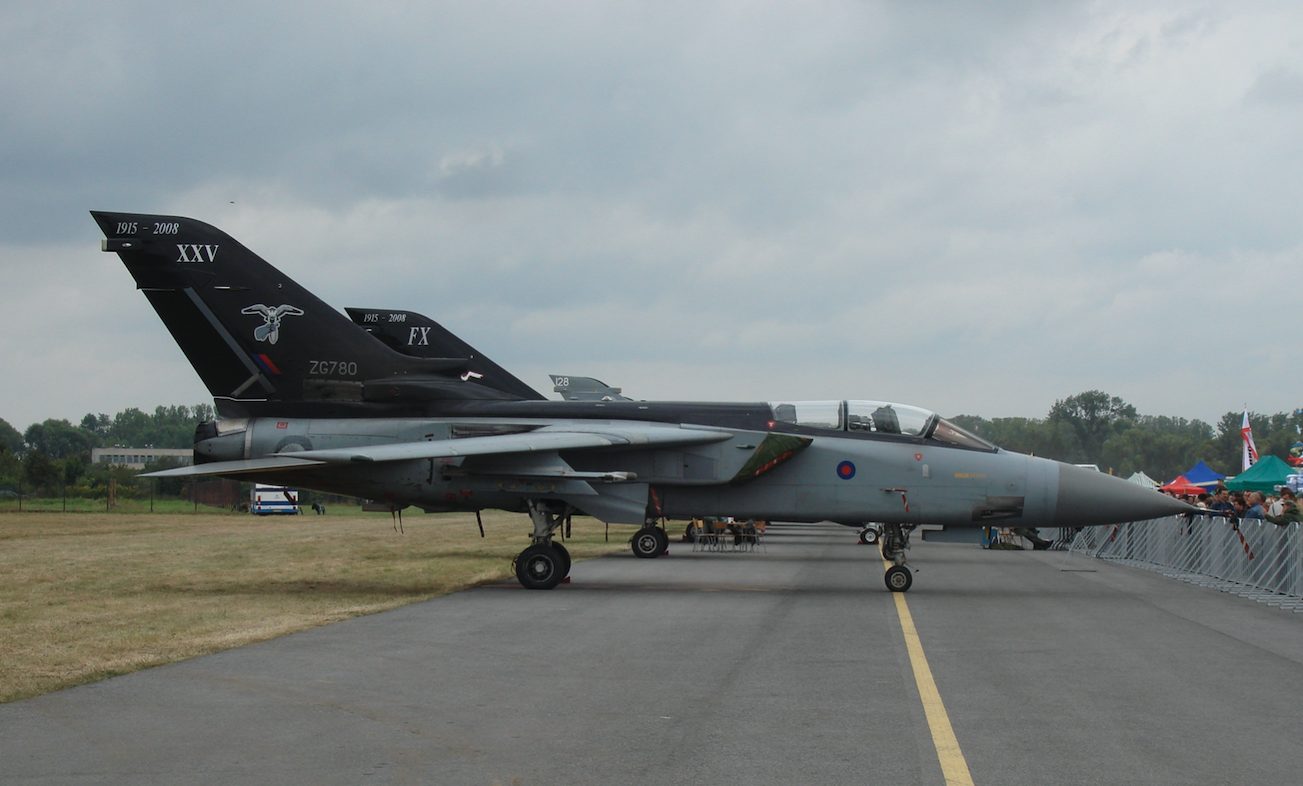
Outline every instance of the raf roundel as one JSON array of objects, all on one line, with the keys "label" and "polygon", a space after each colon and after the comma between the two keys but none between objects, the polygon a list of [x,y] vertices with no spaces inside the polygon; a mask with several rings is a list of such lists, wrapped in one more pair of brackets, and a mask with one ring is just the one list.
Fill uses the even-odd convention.
[{"label": "raf roundel", "polygon": [[843,461],[838,465],[836,470],[838,477],[844,480],[848,480],[853,478],[856,472],[856,467],[851,461]]}]

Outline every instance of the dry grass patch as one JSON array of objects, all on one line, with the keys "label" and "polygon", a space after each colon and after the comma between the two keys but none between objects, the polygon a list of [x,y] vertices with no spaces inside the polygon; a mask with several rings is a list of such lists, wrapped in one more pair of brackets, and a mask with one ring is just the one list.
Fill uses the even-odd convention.
[{"label": "dry grass patch", "polygon": [[[400,606],[510,576],[510,561],[527,543],[527,516],[491,512],[484,516],[486,537],[481,539],[472,514],[418,515],[404,517],[404,534],[395,533],[388,514],[269,517],[211,515],[34,513],[0,515],[0,703],[267,639],[324,624]],[[612,526],[610,543],[604,541],[605,524],[577,517],[567,547],[575,560],[623,550],[634,527]]]}]

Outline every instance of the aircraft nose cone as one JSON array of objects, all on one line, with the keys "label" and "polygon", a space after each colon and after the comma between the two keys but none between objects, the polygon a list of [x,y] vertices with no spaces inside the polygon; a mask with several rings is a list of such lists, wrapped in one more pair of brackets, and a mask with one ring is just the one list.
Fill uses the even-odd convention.
[{"label": "aircraft nose cone", "polygon": [[1193,511],[1192,506],[1161,493],[1104,473],[1060,463],[1058,493],[1052,527],[1077,527],[1138,521]]}]

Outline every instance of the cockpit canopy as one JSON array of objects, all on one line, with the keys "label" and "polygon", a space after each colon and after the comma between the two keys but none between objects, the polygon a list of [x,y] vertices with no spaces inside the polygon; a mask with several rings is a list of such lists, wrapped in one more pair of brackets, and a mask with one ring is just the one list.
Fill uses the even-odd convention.
[{"label": "cockpit canopy", "polygon": [[878,401],[851,400],[839,401],[769,402],[776,421],[816,429],[878,434],[930,439],[967,448],[990,451],[997,450],[996,446],[927,410],[911,406]]}]

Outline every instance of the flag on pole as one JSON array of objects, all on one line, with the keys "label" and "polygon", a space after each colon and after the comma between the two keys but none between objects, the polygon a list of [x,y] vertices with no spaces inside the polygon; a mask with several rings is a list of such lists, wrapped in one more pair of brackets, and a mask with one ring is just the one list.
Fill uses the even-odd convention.
[{"label": "flag on pole", "polygon": [[1243,417],[1241,431],[1243,444],[1242,455],[1242,471],[1247,470],[1258,460],[1258,453],[1253,438],[1248,412],[1246,407]]}]

